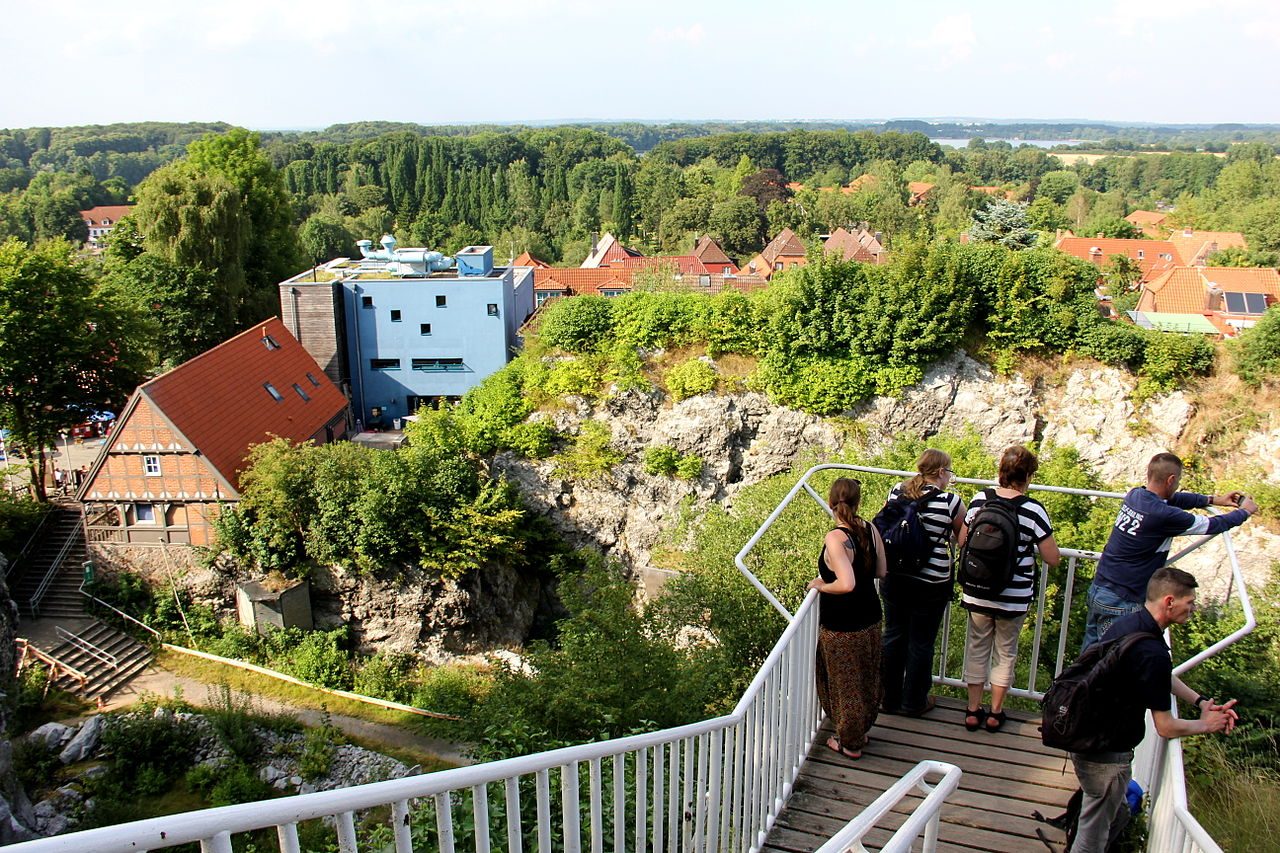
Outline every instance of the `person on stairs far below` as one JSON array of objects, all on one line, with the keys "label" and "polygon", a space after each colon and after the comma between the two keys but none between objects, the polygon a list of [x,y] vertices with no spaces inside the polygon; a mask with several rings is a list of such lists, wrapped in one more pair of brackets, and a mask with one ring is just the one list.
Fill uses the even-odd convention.
[{"label": "person on stairs far below", "polygon": [[[1154,455],[1148,464],[1146,485],[1134,488],[1126,495],[1100,559],[1095,577],[1089,589],[1086,627],[1082,650],[1100,639],[1117,619],[1144,606],[1148,581],[1167,561],[1173,537],[1184,535],[1213,535],[1242,525],[1259,508],[1253,500],[1239,492],[1212,496],[1178,491],[1183,471],[1182,461],[1175,455],[1167,452]],[[1196,515],[1185,510],[1210,506],[1237,507],[1230,512],[1213,516]]]}]

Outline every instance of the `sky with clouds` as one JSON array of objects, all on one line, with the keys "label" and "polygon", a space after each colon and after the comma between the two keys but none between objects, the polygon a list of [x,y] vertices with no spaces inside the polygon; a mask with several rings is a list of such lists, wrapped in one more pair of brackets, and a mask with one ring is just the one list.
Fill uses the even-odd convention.
[{"label": "sky with clouds", "polygon": [[1056,3],[823,0],[706,0],[621,3],[604,0],[130,0],[112,4],[82,0],[0,1],[6,23],[0,38],[0,128],[158,120],[225,121],[254,128],[308,128],[361,120],[412,121],[426,124],[565,120],[858,119],[966,117],[1192,123],[1223,122],[1280,123],[1280,4],[1273,0],[1088,0]]}]

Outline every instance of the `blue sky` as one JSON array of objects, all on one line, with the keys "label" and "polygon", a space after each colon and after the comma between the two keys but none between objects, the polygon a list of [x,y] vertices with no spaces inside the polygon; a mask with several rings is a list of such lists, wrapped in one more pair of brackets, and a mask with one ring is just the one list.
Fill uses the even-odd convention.
[{"label": "blue sky", "polygon": [[1163,122],[1280,122],[1280,4],[1273,0],[1089,0],[1049,3],[816,0],[712,2],[543,0],[128,0],[116,3],[54,0],[28,4],[4,0],[6,24],[0,40],[0,126],[14,127],[147,120],[221,120],[256,128],[317,127],[345,121],[390,120],[430,123],[575,119],[872,119],[951,116]]}]

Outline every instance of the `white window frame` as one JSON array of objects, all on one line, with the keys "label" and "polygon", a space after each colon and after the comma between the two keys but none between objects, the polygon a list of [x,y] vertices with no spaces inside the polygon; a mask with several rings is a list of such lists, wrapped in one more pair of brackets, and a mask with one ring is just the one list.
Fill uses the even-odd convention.
[{"label": "white window frame", "polygon": [[[141,524],[154,525],[157,523],[156,518],[156,505],[152,503],[138,503],[134,505],[134,519],[136,524]],[[151,513],[151,517],[147,519],[141,518],[141,512],[144,507]]]},{"label": "white window frame", "polygon": [[144,475],[150,477],[157,477],[162,476],[161,464],[159,455],[144,455],[143,459]]}]

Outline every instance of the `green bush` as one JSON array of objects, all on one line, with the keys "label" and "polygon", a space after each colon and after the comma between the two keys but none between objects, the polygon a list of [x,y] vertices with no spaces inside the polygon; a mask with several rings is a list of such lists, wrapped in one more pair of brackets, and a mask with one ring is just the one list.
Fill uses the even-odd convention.
[{"label": "green bush", "polygon": [[339,745],[346,742],[341,733],[330,721],[326,713],[322,723],[319,727],[308,729],[305,734],[302,753],[299,759],[299,771],[301,776],[308,781],[314,781],[325,777],[330,770]]},{"label": "green bush", "polygon": [[109,715],[103,728],[102,746],[111,755],[110,774],[114,783],[125,790],[144,795],[161,793],[192,764],[199,739],[198,731],[192,723],[148,702],[142,702],[126,713]]},{"label": "green bush", "polygon": [[301,639],[288,655],[289,672],[299,678],[316,685],[333,689],[349,690],[352,684],[352,675],[347,652],[342,646],[346,641],[346,628],[342,627],[329,632],[311,631],[303,633]]},{"label": "green bush", "polygon": [[676,466],[675,472],[675,476],[684,480],[691,480],[699,477],[704,466],[704,461],[700,456],[693,454],[681,456]]},{"label": "green bush", "polygon": [[14,556],[22,547],[39,522],[44,512],[44,506],[24,495],[13,495],[6,489],[0,489],[0,553]]},{"label": "green bush", "polygon": [[566,352],[585,353],[598,350],[612,334],[615,315],[613,301],[604,297],[588,295],[557,299],[544,307],[538,334],[543,343]]},{"label": "green bush", "polygon": [[612,448],[609,428],[599,421],[590,420],[583,423],[571,447],[559,456],[557,468],[562,476],[581,479],[592,479],[602,476],[623,460],[624,454]]},{"label": "green bush", "polygon": [[352,691],[363,695],[400,702],[406,701],[409,687],[407,675],[412,665],[412,658],[405,654],[379,652],[363,662],[356,671]]},{"label": "green bush", "polygon": [[550,420],[536,420],[523,422],[510,427],[503,432],[500,444],[530,459],[540,459],[551,455],[559,434]]},{"label": "green bush", "polygon": [[667,371],[664,378],[667,388],[674,400],[678,401],[714,390],[717,378],[715,368],[701,359],[693,358],[676,365]]},{"label": "green bush", "polygon": [[1187,335],[1163,332],[1147,331],[1145,335],[1146,342],[1142,367],[1139,372],[1143,382],[1151,390],[1161,392],[1173,390],[1189,376],[1206,373],[1211,367],[1214,355],[1213,345],[1202,335],[1196,334]]},{"label": "green bush", "polygon": [[842,358],[815,357],[798,359],[788,362],[773,354],[762,360],[751,383],[764,390],[774,402],[816,414],[825,415],[839,414],[872,397],[876,390],[876,375],[864,358],[857,356]]},{"label": "green bush", "polygon": [[633,291],[615,299],[614,318],[616,339],[634,348],[649,350],[683,347],[694,343],[698,338],[700,329],[705,329],[709,303],[705,295],[692,293]]},{"label": "green bush", "polygon": [[43,739],[35,740],[13,740],[12,769],[25,791],[34,801],[40,799],[39,794],[57,786],[57,773],[62,767],[58,751],[49,747]]},{"label": "green bush", "polygon": [[422,669],[416,675],[410,704],[426,710],[462,716],[468,714],[487,694],[493,683],[493,678],[488,672],[469,666],[449,665]]},{"label": "green bush", "polygon": [[676,472],[681,456],[675,448],[668,445],[660,445],[646,448],[643,455],[643,468],[647,474],[657,476],[673,476]]},{"label": "green bush", "polygon": [[557,361],[552,367],[546,381],[545,391],[555,397],[575,395],[593,399],[598,396],[603,382],[603,364],[595,358],[580,357]]},{"label": "green bush", "polygon": [[1235,347],[1235,370],[1243,380],[1256,387],[1265,379],[1280,376],[1280,306],[1271,306],[1253,327],[1244,331]]}]

